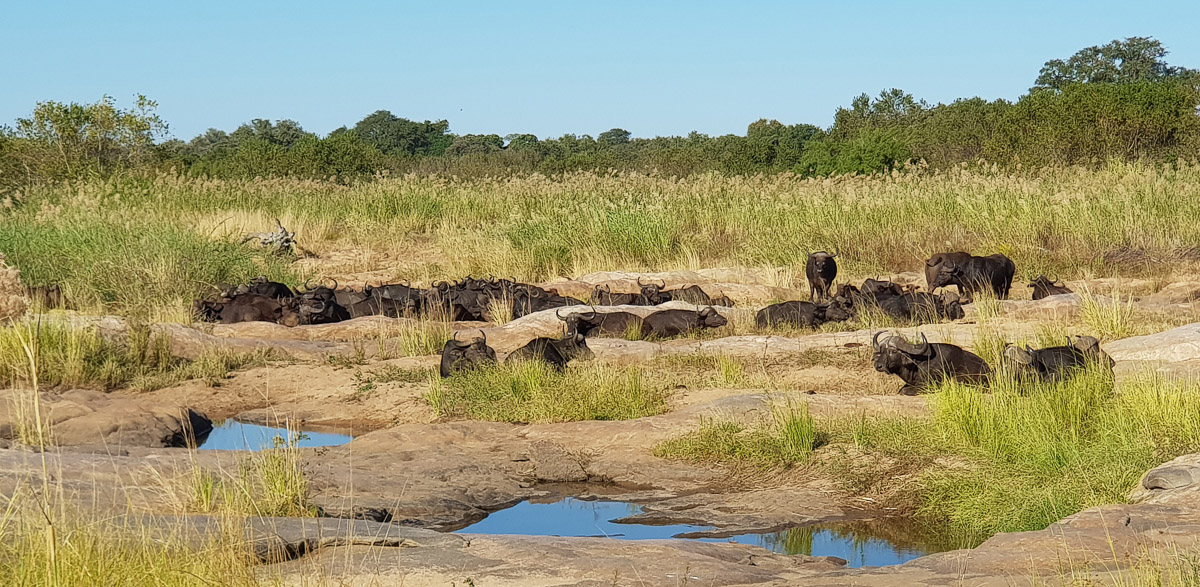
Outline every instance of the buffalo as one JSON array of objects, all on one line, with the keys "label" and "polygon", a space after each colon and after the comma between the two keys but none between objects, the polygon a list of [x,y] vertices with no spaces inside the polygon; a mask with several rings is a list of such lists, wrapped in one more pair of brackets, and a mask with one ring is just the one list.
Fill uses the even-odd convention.
[{"label": "buffalo", "polygon": [[640,276],[637,281],[640,288],[640,293],[637,301],[637,305],[650,306],[655,306],[671,299],[668,297],[664,298],[661,291],[667,286],[664,280],[661,285],[650,283],[643,283]]},{"label": "buffalo", "polygon": [[999,300],[1008,298],[1015,270],[1015,264],[1007,257],[1001,254],[997,254],[984,257],[974,256],[964,252],[935,254],[927,260],[925,269],[928,288],[931,292],[940,287],[956,285],[961,293],[968,296],[981,291],[991,291]]},{"label": "buffalo", "polygon": [[296,297],[298,304],[298,309],[300,324],[324,324],[340,322],[351,318],[349,311],[337,301],[336,280],[333,287],[329,287],[322,285],[311,289],[306,282],[305,290]]},{"label": "buffalo", "polygon": [[874,368],[879,372],[897,375],[906,383],[900,390],[901,394],[912,395],[943,380],[952,379],[967,383],[978,384],[986,382],[992,371],[982,358],[955,345],[942,343],[930,343],[922,332],[920,344],[912,344],[899,336],[890,336],[881,343],[878,338],[884,333],[880,330],[872,338]]},{"label": "buffalo", "polygon": [[806,301],[789,301],[771,305],[759,310],[756,316],[756,325],[761,328],[774,327],[785,324],[801,326],[815,329],[827,322],[835,322],[847,320],[851,317],[845,306],[837,303],[819,304]]},{"label": "buffalo", "polygon": [[594,359],[594,355],[587,345],[585,335],[569,332],[559,339],[543,337],[533,339],[525,345],[515,350],[506,357],[505,362],[522,361],[544,361],[559,370],[563,370],[569,361],[577,359],[584,360]]},{"label": "buffalo", "polygon": [[720,298],[712,298],[698,284],[669,290],[662,290],[659,294],[660,302],[673,301],[682,301],[696,305],[703,305],[701,306],[713,305],[714,299],[719,299],[723,301],[729,300],[723,296]]},{"label": "buffalo", "polygon": [[228,298],[222,298],[215,300],[197,300],[194,305],[195,314],[202,320],[214,321],[226,324],[260,321],[280,323],[290,327],[300,323],[300,315],[295,301],[288,299],[281,300],[258,294],[243,294]]},{"label": "buffalo", "polygon": [[586,312],[575,312],[564,316],[556,310],[556,315],[565,323],[567,334],[573,334],[577,333],[586,337],[594,334],[621,337],[634,336],[640,336],[643,329],[643,319],[635,314],[622,311],[599,313],[593,308]]},{"label": "buffalo", "polygon": [[643,338],[668,338],[678,336],[695,330],[720,327],[727,324],[727,319],[720,315],[713,307],[709,306],[698,310],[684,310],[680,309],[660,310],[649,315],[643,320],[641,332]]},{"label": "buffalo", "polygon": [[1039,275],[1028,284],[1028,288],[1033,288],[1032,300],[1039,300],[1051,296],[1072,293],[1072,290],[1064,285],[1060,285],[1056,280],[1050,280],[1044,275]]},{"label": "buffalo", "polygon": [[1035,350],[1026,345],[1024,349],[1011,344],[1006,345],[1004,355],[1020,374],[1031,376],[1050,382],[1062,381],[1068,379],[1078,370],[1092,364],[1104,369],[1110,373],[1115,363],[1100,347],[1098,339],[1090,336],[1081,336],[1073,340],[1068,336],[1065,346],[1049,347]]},{"label": "buffalo", "polygon": [[831,254],[824,251],[808,252],[805,274],[810,287],[810,299],[816,301],[829,298],[830,290],[837,274],[837,265],[835,259],[838,255],[837,251]]},{"label": "buffalo", "polygon": [[935,322],[944,319],[956,320],[965,317],[965,312],[956,296],[938,296],[928,293],[918,292],[877,298],[878,307],[887,315],[898,320],[925,322]]},{"label": "buffalo", "polygon": [[481,332],[481,336],[465,342],[457,340],[457,332],[446,343],[441,354],[440,368],[439,372],[441,377],[446,378],[457,372],[489,365],[497,364],[496,352],[486,343],[486,334]]},{"label": "buffalo", "polygon": [[608,285],[600,286],[598,285],[594,287],[591,300],[595,304],[604,306],[625,305],[635,305],[639,298],[639,294],[625,293],[613,293]]},{"label": "buffalo", "polygon": [[67,301],[63,294],[60,286],[56,284],[42,286],[34,286],[26,288],[25,294],[32,304],[43,309],[63,309],[67,307]]},{"label": "buffalo", "polygon": [[245,288],[245,293],[257,294],[277,299],[290,298],[294,297],[295,293],[290,287],[283,283],[271,281],[266,276],[259,276],[252,279]]}]

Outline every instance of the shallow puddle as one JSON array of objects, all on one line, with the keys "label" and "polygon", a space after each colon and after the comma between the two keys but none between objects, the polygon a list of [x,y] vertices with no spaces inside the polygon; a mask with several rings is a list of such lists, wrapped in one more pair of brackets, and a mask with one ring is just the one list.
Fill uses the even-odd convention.
[{"label": "shallow puddle", "polygon": [[[606,501],[588,501],[572,498],[567,498],[551,503],[523,502],[513,507],[493,513],[483,520],[457,531],[461,533],[538,535],[572,537],[604,537],[629,540],[669,539],[692,533],[710,531],[713,527],[690,525],[647,525],[632,523],[616,523],[612,521],[641,513],[641,506],[629,503]],[[920,536],[905,536],[910,530],[896,524],[860,523],[795,527],[776,532],[738,535],[725,538],[680,538],[714,542],[734,542],[758,546],[786,555],[833,556],[847,560],[850,567],[897,565],[927,554],[948,550],[949,546],[939,545]]]},{"label": "shallow puddle", "polygon": [[334,446],[348,443],[354,438],[347,434],[310,431],[292,431],[285,428],[256,425],[230,419],[215,425],[210,433],[199,440],[197,449],[210,450],[231,450],[258,451],[294,443],[298,447],[311,447]]}]

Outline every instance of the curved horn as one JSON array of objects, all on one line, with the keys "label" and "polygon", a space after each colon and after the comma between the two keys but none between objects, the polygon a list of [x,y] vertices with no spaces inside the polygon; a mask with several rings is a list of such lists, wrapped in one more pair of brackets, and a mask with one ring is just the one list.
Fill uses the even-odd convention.
[{"label": "curved horn", "polygon": [[311,287],[310,282],[311,282],[311,278],[307,279],[306,279],[303,285],[305,291],[311,291]]},{"label": "curved horn", "polygon": [[1021,364],[1028,365],[1033,363],[1034,359],[1031,351],[1027,350],[1023,350],[1016,346],[1010,343],[1006,345],[1004,352],[1004,356],[1010,360]]},{"label": "curved horn", "polygon": [[568,318],[564,318],[561,314],[561,312],[562,308],[558,308],[555,312],[556,317],[560,320],[564,321]]},{"label": "curved horn", "polygon": [[900,336],[889,338],[887,342],[900,351],[910,355],[925,355],[929,349],[929,344],[925,335],[921,333],[922,342],[919,346],[909,343]]},{"label": "curved horn", "polygon": [[881,331],[876,332],[872,338],[872,348],[878,350],[880,346],[878,340],[880,336],[885,332],[881,330]]},{"label": "curved horn", "polygon": [[487,346],[486,332],[482,329],[479,330],[479,331],[481,335],[484,346]]},{"label": "curved horn", "polygon": [[661,289],[665,289],[667,285],[665,281],[666,280],[660,279],[660,281],[662,285],[656,286],[659,287]]},{"label": "curved horn", "polygon": [[594,306],[590,305],[589,306],[589,311],[588,315],[583,319],[587,320],[594,319],[597,314],[596,310],[595,310]]},{"label": "curved horn", "polygon": [[805,251],[806,249],[806,257],[811,257],[812,255],[812,251],[806,246]]},{"label": "curved horn", "polygon": [[840,254],[840,250],[837,248],[836,247],[834,251],[830,256],[831,258],[835,258],[836,257]]},{"label": "curved horn", "polygon": [[330,289],[337,290],[339,285],[337,280],[332,278],[331,279],[332,283],[333,281],[333,287]]},{"label": "curved horn", "polygon": [[639,276],[637,279],[637,284],[641,287],[645,287],[643,286],[647,285],[642,282],[642,278]]}]

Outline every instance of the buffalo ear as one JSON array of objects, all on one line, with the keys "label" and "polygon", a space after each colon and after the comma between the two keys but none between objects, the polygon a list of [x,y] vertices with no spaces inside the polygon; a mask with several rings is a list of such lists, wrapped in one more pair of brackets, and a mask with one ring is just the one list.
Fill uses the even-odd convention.
[{"label": "buffalo ear", "polygon": [[1029,350],[1020,348],[1010,343],[1006,345],[1004,352],[1004,356],[1014,362],[1025,365],[1031,365],[1034,361],[1034,356]]}]

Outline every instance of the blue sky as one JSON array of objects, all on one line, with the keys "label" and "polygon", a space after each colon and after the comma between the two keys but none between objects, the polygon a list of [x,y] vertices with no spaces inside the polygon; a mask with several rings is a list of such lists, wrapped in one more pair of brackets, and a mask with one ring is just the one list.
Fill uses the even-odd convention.
[{"label": "blue sky", "polygon": [[211,127],[229,130],[252,118],[296,119],[308,130],[325,133],[381,108],[410,119],[448,119],[456,133],[597,134],[615,126],[638,136],[740,133],[756,118],[829,125],[836,108],[860,93],[898,87],[932,103],[973,96],[1014,99],[1026,91],[1047,59],[1067,57],[1080,48],[1130,36],[1154,36],[1168,46],[1170,63],[1200,68],[1200,1],[987,2],[702,2],[589,2],[264,2],[240,1],[167,2],[11,1],[5,5],[0,63],[6,81],[0,95],[0,123],[27,115],[38,100],[93,101],[108,93],[127,106],[138,92],[155,99],[173,135],[187,139]]}]

